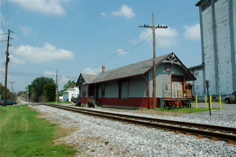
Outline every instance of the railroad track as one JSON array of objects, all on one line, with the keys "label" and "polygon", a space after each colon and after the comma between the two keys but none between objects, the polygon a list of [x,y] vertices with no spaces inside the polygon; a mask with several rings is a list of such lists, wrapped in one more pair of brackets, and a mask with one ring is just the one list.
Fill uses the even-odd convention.
[{"label": "railroad track", "polygon": [[189,135],[195,135],[201,138],[209,138],[213,140],[222,140],[232,144],[236,144],[236,128],[219,126],[203,124],[187,122],[175,121],[162,119],[146,117],[116,113],[100,111],[74,107],[64,106],[52,104],[44,104],[44,105],[57,108],[74,112],[86,114],[88,115],[111,119],[119,121],[127,122],[141,125],[163,129],[169,131],[173,131],[177,133],[183,133]]}]

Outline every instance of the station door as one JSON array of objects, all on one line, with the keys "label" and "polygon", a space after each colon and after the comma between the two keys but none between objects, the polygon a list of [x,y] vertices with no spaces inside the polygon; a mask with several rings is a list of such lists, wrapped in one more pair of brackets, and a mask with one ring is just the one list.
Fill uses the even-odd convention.
[{"label": "station door", "polygon": [[183,96],[183,87],[182,82],[172,81],[172,90],[171,94],[172,98],[182,98]]}]

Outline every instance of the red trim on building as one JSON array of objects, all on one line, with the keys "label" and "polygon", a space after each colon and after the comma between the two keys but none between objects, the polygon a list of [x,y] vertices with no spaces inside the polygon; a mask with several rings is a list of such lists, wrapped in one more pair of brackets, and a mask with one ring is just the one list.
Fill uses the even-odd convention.
[{"label": "red trim on building", "polygon": [[[153,105],[149,104],[152,102],[152,98],[150,97],[144,98],[146,97],[142,97],[136,98],[137,97],[133,98],[135,97],[131,98],[124,99],[114,98],[99,98],[98,101],[104,106],[111,106],[128,107],[136,107],[141,108],[139,107],[149,108]],[[158,102],[158,97],[157,99],[156,97],[156,102]],[[158,103],[157,104],[156,108],[157,106],[158,108]]]},{"label": "red trim on building", "polygon": [[84,104],[88,104],[88,98],[86,97],[82,97],[81,99],[81,103]]}]

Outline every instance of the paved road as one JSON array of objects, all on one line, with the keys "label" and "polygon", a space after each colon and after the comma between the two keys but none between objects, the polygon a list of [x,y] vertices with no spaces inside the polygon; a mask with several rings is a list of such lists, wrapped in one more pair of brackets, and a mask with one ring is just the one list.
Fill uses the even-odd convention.
[{"label": "paved road", "polygon": [[42,103],[36,103],[28,102],[23,100],[19,97],[17,97],[17,105],[26,105],[24,104],[29,105],[37,105]]},{"label": "paved road", "polygon": [[[236,104],[228,104],[222,103],[222,110],[211,110],[211,114],[214,115],[227,115],[236,116]],[[213,108],[219,108],[219,103],[214,103],[212,104]],[[205,107],[205,103],[198,103],[198,107]],[[209,114],[209,111],[205,112],[201,112],[201,114]],[[192,107],[196,107],[196,104],[194,103],[192,103]],[[207,102],[207,106],[208,108],[208,104]]]},{"label": "paved road", "polygon": [[[19,97],[17,97],[17,105],[40,105],[43,103],[37,103],[29,102],[25,101]],[[60,105],[70,105],[73,103],[60,103]]]}]

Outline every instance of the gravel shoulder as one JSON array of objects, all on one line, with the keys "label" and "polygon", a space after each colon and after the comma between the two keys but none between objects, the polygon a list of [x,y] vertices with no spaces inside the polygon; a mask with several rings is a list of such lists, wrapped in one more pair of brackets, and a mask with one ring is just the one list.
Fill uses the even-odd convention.
[{"label": "gravel shoulder", "polygon": [[[113,121],[105,119],[95,118],[91,116],[69,112],[46,106],[41,105],[31,107],[40,112],[44,113],[43,117],[55,123],[61,124],[61,127],[70,128],[68,127],[77,128],[73,133],[65,137],[56,140],[55,143],[59,142],[63,142],[78,149],[80,151],[75,156],[82,157],[92,156],[101,157],[126,157],[135,156],[139,157],[154,156],[162,157],[171,156],[179,156],[183,157],[192,156],[207,157],[212,156],[236,156],[236,145],[230,145],[222,141],[214,141],[204,138],[198,138],[194,136],[189,136],[182,134],[175,134],[175,133],[162,130],[158,130],[154,128],[148,128],[141,126]],[[136,114],[149,116],[166,119],[171,119],[183,121],[187,121],[232,127],[236,127],[235,120],[236,122],[236,117],[234,116],[217,115],[213,116],[197,114],[171,115],[163,115],[163,112],[160,113],[149,110],[133,110],[129,111],[110,109],[100,109],[103,110],[108,110],[114,112],[121,112],[127,114]]]}]

